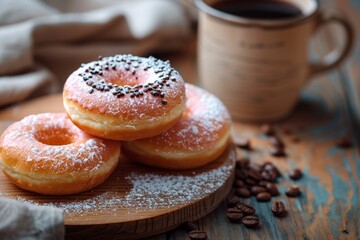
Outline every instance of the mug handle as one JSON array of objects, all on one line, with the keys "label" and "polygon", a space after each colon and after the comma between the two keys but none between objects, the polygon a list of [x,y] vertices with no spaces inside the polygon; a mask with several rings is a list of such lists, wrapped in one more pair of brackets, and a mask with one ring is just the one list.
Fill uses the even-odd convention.
[{"label": "mug handle", "polygon": [[346,42],[342,49],[333,49],[330,53],[326,54],[324,58],[321,62],[317,63],[310,63],[310,77],[314,75],[320,74],[336,67],[345,59],[350,52],[352,48],[354,41],[354,31],[352,26],[348,20],[341,15],[336,14],[326,17],[320,14],[320,18],[318,23],[316,27],[316,30],[330,23],[336,23],[340,25],[345,31]]}]

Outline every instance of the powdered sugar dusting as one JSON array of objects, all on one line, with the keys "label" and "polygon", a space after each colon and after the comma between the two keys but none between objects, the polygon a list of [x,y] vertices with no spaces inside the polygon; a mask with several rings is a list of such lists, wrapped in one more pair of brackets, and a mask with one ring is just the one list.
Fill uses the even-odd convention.
[{"label": "powdered sugar dusting", "polygon": [[[7,129],[3,136],[2,147],[8,153],[15,154],[20,159],[24,159],[26,165],[30,165],[33,172],[40,171],[45,168],[55,173],[73,173],[85,171],[97,171],[104,162],[104,157],[108,151],[103,139],[97,138],[86,134],[76,127],[70,120],[65,113],[45,113],[43,114],[31,115],[12,125]],[[57,139],[62,138],[70,141],[66,144],[56,145],[50,145],[45,142],[52,138]]]},{"label": "powdered sugar dusting", "polygon": [[[74,144],[66,147],[62,146],[46,146],[42,148],[37,148],[35,147],[31,148],[32,154],[27,157],[26,162],[32,162],[33,167],[41,167],[45,161],[49,161],[51,162],[50,166],[52,171],[56,171],[58,173],[65,172],[69,172],[70,168],[74,171],[95,171],[100,168],[104,161],[103,157],[106,150],[105,144],[100,141],[93,139],[88,139],[86,142],[78,144]],[[88,162],[97,162],[94,164],[88,164]],[[39,164],[33,163],[38,162]],[[86,165],[85,167],[82,165]]]},{"label": "powdered sugar dusting", "polygon": [[222,102],[216,97],[203,89],[187,83],[186,86],[186,90],[187,100],[185,113],[182,118],[177,124],[167,131],[150,139],[141,140],[128,143],[129,145],[134,144],[150,143],[154,149],[156,151],[158,145],[161,149],[165,143],[167,148],[188,151],[202,151],[205,149],[212,149],[221,138],[224,133],[230,129],[231,120],[230,115]]},{"label": "powdered sugar dusting", "polygon": [[[56,201],[46,200],[49,197],[41,196],[37,200],[19,196],[15,197],[16,200],[31,203],[37,205],[42,205],[58,207],[63,209],[67,216],[80,216],[90,214],[118,214],[125,209],[128,213],[154,209],[168,208],[172,208],[180,204],[185,204],[202,199],[220,188],[230,178],[233,168],[235,159],[233,155],[224,161],[220,167],[211,169],[206,171],[202,170],[187,171],[183,173],[170,173],[160,170],[154,170],[154,173],[146,173],[142,167],[129,172],[124,169],[118,169],[115,173],[116,177],[112,177],[111,183],[112,188],[105,191],[100,190],[88,192],[87,197],[83,198],[75,196],[66,196],[60,202],[57,196]],[[5,193],[0,191],[0,196],[7,197]],[[123,185],[127,181],[127,186]]]},{"label": "powdered sugar dusting", "polygon": [[222,186],[230,174],[231,166],[228,166],[212,170],[208,172],[192,176],[170,175],[161,176],[154,174],[144,174],[132,173],[125,178],[130,181],[133,186],[129,194],[124,197],[124,199],[126,206],[133,207],[140,207],[144,205],[151,208],[160,207],[173,206],[177,204],[187,203],[187,202],[200,199],[210,193]]}]

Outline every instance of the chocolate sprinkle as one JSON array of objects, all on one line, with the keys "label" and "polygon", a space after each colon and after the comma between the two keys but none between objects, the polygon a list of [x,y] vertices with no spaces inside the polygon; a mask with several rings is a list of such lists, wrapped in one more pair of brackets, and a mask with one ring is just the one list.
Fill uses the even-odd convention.
[{"label": "chocolate sprinkle", "polygon": [[[137,98],[142,96],[146,93],[150,93],[154,97],[158,97],[162,98],[161,104],[165,105],[168,103],[165,99],[168,88],[172,86],[172,82],[176,82],[178,76],[178,72],[170,66],[170,62],[157,59],[153,57],[145,58],[135,56],[128,54],[130,55],[117,55],[110,57],[105,57],[99,56],[98,60],[87,64],[81,64],[82,71],[78,74],[88,86],[93,88],[88,93],[92,93],[96,90],[102,92],[109,92],[118,98],[123,97],[127,95],[132,98],[137,97]],[[140,84],[133,86],[124,85],[123,87],[116,84],[105,82],[102,76],[109,71],[113,71],[117,69],[122,70],[125,72],[130,71],[130,75],[135,75],[141,69],[140,66],[142,66],[142,70],[145,71],[152,69],[157,76],[154,82],[150,82],[144,85]],[[134,76],[137,81],[139,76]],[[139,88],[143,88],[143,90],[139,92]]]}]

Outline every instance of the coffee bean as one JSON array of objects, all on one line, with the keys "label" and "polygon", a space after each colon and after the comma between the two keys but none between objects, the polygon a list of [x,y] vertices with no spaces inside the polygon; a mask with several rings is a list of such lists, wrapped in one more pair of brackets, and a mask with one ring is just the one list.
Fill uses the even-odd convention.
[{"label": "coffee bean", "polygon": [[256,197],[257,201],[262,202],[266,202],[271,200],[271,194],[267,192],[262,192],[256,195]]},{"label": "coffee bean", "polygon": [[284,149],[276,147],[274,147],[270,150],[270,154],[275,157],[285,157],[286,155],[285,151],[284,150]]},{"label": "coffee bean", "polygon": [[252,166],[248,168],[251,169],[259,173],[262,171],[262,166],[257,164],[256,165],[252,165]]},{"label": "coffee bean", "polygon": [[253,186],[252,188],[251,186],[251,191],[252,195],[256,196],[257,195],[262,192],[266,192],[268,190],[264,187],[258,186]]},{"label": "coffee bean", "polygon": [[347,149],[345,148],[351,148],[352,146],[352,144],[350,138],[348,136],[345,136],[341,137],[338,141],[337,139],[336,146],[337,146],[341,148]]},{"label": "coffee bean", "polygon": [[285,192],[288,197],[296,197],[300,195],[300,190],[298,186],[291,186],[285,191],[287,192]]},{"label": "coffee bean", "polygon": [[292,169],[289,173],[289,177],[294,180],[296,180],[300,179],[303,175],[301,170],[299,169]]},{"label": "coffee bean", "polygon": [[272,125],[268,124],[263,124],[261,127],[261,129],[262,133],[263,133],[268,136],[272,136],[275,135],[275,131]]},{"label": "coffee bean", "polygon": [[276,185],[272,183],[267,183],[266,186],[267,191],[272,195],[270,196],[275,196],[279,195],[279,191]]},{"label": "coffee bean", "polygon": [[258,183],[254,180],[250,178],[246,178],[248,179],[245,179],[245,183],[250,186],[258,185],[256,184]]},{"label": "coffee bean", "polygon": [[285,216],[287,211],[286,210],[284,203],[281,201],[275,201],[272,203],[271,210],[272,211],[274,216],[280,217],[284,217]]},{"label": "coffee bean", "polygon": [[258,182],[258,185],[262,187],[266,187],[269,182],[267,181],[262,180]]},{"label": "coffee bean", "polygon": [[254,215],[248,215],[250,216],[245,216],[242,220],[242,222],[246,227],[251,228],[255,228],[259,226],[260,222],[258,216]]},{"label": "coffee bean", "polygon": [[237,196],[230,196],[232,197],[228,197],[227,200],[227,205],[230,207],[235,207],[237,203],[238,204],[240,202],[240,198]]},{"label": "coffee bean", "polygon": [[248,177],[249,177],[256,181],[260,181],[262,178],[258,171],[254,169],[250,169],[248,172]]},{"label": "coffee bean", "polygon": [[261,176],[263,180],[271,182],[275,182],[277,178],[277,174],[272,171],[268,171],[264,170],[261,172]]},{"label": "coffee bean", "polygon": [[273,137],[269,138],[269,141],[271,145],[275,148],[284,149],[285,147],[285,145],[283,141],[277,136],[271,136]]},{"label": "coffee bean", "polygon": [[239,179],[235,179],[234,184],[235,187],[244,187],[245,185],[244,181]]},{"label": "coffee bean", "polygon": [[205,240],[207,239],[207,235],[204,231],[198,230],[194,230],[190,232],[189,233],[189,238],[192,240]]},{"label": "coffee bean", "polygon": [[239,168],[246,168],[249,164],[250,163],[250,159],[246,158],[239,158],[241,159],[237,159],[236,162],[236,167]]},{"label": "coffee bean", "polygon": [[236,169],[235,174],[237,179],[239,179],[246,180],[248,177],[247,171],[246,171],[242,169]]},{"label": "coffee bean", "polygon": [[244,216],[244,214],[241,209],[235,208],[229,208],[226,215],[229,221],[233,222],[237,222],[241,221]]},{"label": "coffee bean", "polygon": [[193,230],[197,230],[198,228],[196,224],[192,222],[184,222],[186,223],[182,224],[182,228],[187,231],[189,231],[189,232]]},{"label": "coffee bean", "polygon": [[243,198],[249,198],[251,196],[251,192],[245,187],[239,187],[241,188],[237,188],[235,191],[235,194],[240,197]]},{"label": "coffee bean", "polygon": [[236,146],[242,149],[249,150],[251,150],[251,144],[249,139],[247,138],[239,138],[235,140],[235,142]]},{"label": "coffee bean", "polygon": [[275,173],[278,178],[279,176],[280,178],[281,174],[279,170],[275,165],[270,162],[267,162],[262,165],[262,169],[267,170],[265,171],[273,172]]},{"label": "coffee bean", "polygon": [[251,215],[255,214],[256,210],[255,212],[254,206],[253,208],[251,205],[243,203],[238,203],[236,206],[236,208],[240,209],[244,214],[245,215]]}]

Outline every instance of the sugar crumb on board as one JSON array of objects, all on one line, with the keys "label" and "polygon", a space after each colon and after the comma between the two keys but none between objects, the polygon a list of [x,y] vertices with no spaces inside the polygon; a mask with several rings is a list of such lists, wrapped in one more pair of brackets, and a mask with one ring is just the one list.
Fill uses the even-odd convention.
[{"label": "sugar crumb on board", "polygon": [[[41,201],[35,200],[19,196],[14,198],[17,200],[38,205],[43,205],[57,207],[63,209],[66,214],[70,215],[86,215],[89,211],[94,212],[111,213],[116,215],[117,210],[123,208],[133,212],[140,211],[147,209],[170,208],[180,204],[185,204],[194,201],[199,200],[220,188],[227,180],[231,174],[233,168],[230,164],[225,164],[219,168],[200,173],[193,172],[189,175],[173,174],[153,174],[137,172],[131,172],[125,176],[130,186],[129,191],[125,194],[120,192],[112,191],[105,192],[86,199],[75,199],[60,201],[49,202],[45,203]],[[6,197],[4,193],[0,193],[0,196]],[[116,178],[116,181],[120,181],[122,178]]]}]

